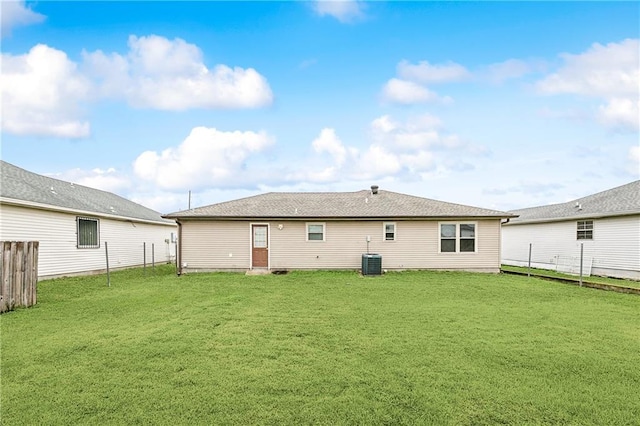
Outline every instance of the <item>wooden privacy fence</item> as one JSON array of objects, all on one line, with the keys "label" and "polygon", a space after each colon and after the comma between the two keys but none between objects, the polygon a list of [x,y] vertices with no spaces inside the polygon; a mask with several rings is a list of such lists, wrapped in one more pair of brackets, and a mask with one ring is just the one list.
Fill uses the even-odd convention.
[{"label": "wooden privacy fence", "polygon": [[0,258],[0,269],[1,273],[0,288],[0,313],[6,312],[20,306],[24,307],[28,307],[36,304],[37,283],[38,271],[38,257],[39,241],[20,242],[12,241],[0,241],[2,252]]}]

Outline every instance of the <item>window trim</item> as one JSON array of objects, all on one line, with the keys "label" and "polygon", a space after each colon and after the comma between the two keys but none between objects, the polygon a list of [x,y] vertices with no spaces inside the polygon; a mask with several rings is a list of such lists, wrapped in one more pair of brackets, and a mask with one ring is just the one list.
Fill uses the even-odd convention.
[{"label": "window trim", "polygon": [[[325,242],[326,240],[326,223],[324,222],[306,222],[305,225],[305,238],[307,242],[314,242],[312,243],[321,242]],[[322,238],[321,240],[317,240],[309,239],[309,226],[311,226],[312,225],[317,225],[322,226]]]},{"label": "window trim", "polygon": [[[383,222],[383,231],[382,240],[385,242],[392,242],[397,240],[397,226],[396,222]],[[393,238],[389,239],[387,238],[387,234],[386,229],[387,225],[393,225]]]},{"label": "window trim", "polygon": [[[76,216],[76,245],[77,249],[100,249],[100,219],[94,217]],[[96,240],[97,244],[93,244],[89,245],[85,244],[81,244],[80,239],[80,220],[85,221],[90,221],[96,223]]]},{"label": "window trim", "polygon": [[[479,240],[478,235],[478,221],[446,221],[444,222],[438,222],[437,230],[438,244],[438,254],[474,254],[478,253]],[[441,229],[442,225],[455,225],[456,229],[455,244],[455,251],[442,251],[442,240]],[[461,251],[460,240],[468,240],[471,238],[462,238],[460,230],[461,225],[474,225],[474,251]]]},{"label": "window trim", "polygon": [[[594,220],[592,219],[590,220],[578,220],[576,223],[576,239],[579,241],[589,241],[593,240],[594,228]],[[583,227],[581,228],[581,223]],[[581,232],[583,234],[581,237]]]}]

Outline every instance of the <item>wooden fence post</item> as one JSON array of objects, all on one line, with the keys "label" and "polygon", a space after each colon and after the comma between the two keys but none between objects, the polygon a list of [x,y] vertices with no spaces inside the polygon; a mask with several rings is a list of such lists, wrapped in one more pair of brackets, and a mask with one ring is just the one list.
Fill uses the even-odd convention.
[{"label": "wooden fence post", "polygon": [[14,264],[14,279],[15,281],[14,288],[16,291],[15,298],[15,302],[17,306],[23,305],[23,283],[24,275],[23,258],[24,242],[16,242],[16,248]]},{"label": "wooden fence post", "polygon": [[2,242],[2,256],[3,260],[2,277],[2,307],[1,311],[5,312],[13,309],[13,305],[12,300],[13,296],[11,282],[12,284],[12,269],[11,242]]},{"label": "wooden fence post", "polygon": [[0,241],[0,248],[2,252],[0,254],[0,312],[5,312],[13,309],[17,306],[29,307],[35,304],[37,300],[37,287],[38,271],[37,264],[38,260],[39,242],[35,241],[24,242]]}]

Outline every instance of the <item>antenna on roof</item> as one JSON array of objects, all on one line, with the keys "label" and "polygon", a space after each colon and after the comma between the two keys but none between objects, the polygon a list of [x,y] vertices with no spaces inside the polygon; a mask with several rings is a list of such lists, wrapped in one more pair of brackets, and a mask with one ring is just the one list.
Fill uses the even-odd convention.
[{"label": "antenna on roof", "polygon": [[188,193],[188,208],[190,211],[191,207],[191,190],[189,190]]}]

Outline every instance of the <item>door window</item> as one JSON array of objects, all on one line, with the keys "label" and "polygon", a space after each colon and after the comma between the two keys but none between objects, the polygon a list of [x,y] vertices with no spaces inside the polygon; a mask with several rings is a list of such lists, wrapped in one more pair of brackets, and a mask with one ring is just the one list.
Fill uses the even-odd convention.
[{"label": "door window", "polygon": [[267,248],[267,227],[261,226],[255,226],[253,229],[253,240],[254,248]]}]

